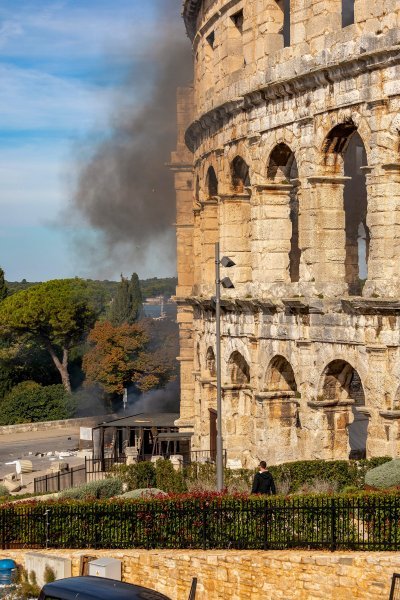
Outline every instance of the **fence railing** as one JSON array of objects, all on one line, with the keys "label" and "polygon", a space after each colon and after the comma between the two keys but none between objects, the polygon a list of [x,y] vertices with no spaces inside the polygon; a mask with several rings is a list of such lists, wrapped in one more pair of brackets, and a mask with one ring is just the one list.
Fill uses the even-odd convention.
[{"label": "fence railing", "polygon": [[34,493],[44,493],[57,492],[82,484],[86,482],[86,474],[85,465],[81,465],[76,467],[73,467],[67,470],[59,471],[53,474],[49,474],[35,478],[34,481]]},{"label": "fence railing", "polygon": [[[87,475],[110,472],[116,464],[126,464],[127,458],[123,455],[116,458],[111,457],[97,458],[85,458],[85,466]],[[215,462],[215,457],[213,452],[208,450],[201,450],[199,451],[192,451],[180,453],[183,458],[183,463],[185,466],[194,462],[198,463],[211,462]],[[139,458],[139,460],[151,460],[152,456],[151,454]],[[226,450],[224,450],[224,464],[226,464],[227,456]],[[169,458],[171,454],[165,454],[162,458]]]},{"label": "fence railing", "polygon": [[249,500],[221,499],[208,502],[196,500],[185,501],[66,504],[8,505],[0,509],[0,541],[2,549],[23,547],[36,548],[83,548],[126,549],[130,548],[253,549],[281,549],[298,548],[339,550],[400,551],[400,497],[376,497],[368,496],[361,497]]}]

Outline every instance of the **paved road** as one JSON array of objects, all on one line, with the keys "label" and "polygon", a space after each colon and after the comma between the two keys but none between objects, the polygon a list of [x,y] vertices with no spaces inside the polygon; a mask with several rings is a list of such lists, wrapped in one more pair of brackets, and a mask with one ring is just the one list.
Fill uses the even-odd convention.
[{"label": "paved road", "polygon": [[[48,452],[74,450],[78,449],[79,443],[79,426],[78,428],[58,430],[30,432],[7,435],[0,435],[0,478],[6,474],[11,472],[15,469],[14,465],[6,465],[5,463],[20,459],[28,459],[32,461],[35,471],[41,471],[49,468],[52,462],[49,456],[40,457],[36,457],[35,454],[40,452],[46,454]],[[78,459],[75,457],[63,459],[70,464],[82,463],[82,459]]]}]

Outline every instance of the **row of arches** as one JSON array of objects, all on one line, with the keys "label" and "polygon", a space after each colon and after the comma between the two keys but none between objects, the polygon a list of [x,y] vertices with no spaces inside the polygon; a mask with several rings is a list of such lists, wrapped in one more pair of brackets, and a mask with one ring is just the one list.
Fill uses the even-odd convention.
[{"label": "row of arches", "polygon": [[[365,396],[360,376],[351,364],[341,359],[330,362],[323,370],[319,394],[317,399],[321,401],[342,401],[353,400],[358,405],[365,405]],[[265,380],[265,391],[274,392],[292,392],[297,393],[298,390],[294,371],[289,361],[283,355],[276,355],[269,363]],[[230,383],[240,385],[250,383],[250,366],[242,354],[235,350],[229,357],[227,368],[227,376]],[[216,376],[215,352],[211,346],[207,349],[206,358],[206,368],[211,378]]]},{"label": "row of arches", "polygon": [[[365,393],[359,373],[352,365],[344,360],[338,359],[330,362],[323,371],[317,401],[323,406],[328,406],[344,404],[350,405],[353,418],[348,428],[350,451],[350,458],[360,458],[365,457],[366,451],[369,417],[363,409],[365,405]],[[283,355],[276,355],[271,360],[267,370],[265,386],[265,391],[272,394],[275,399],[301,396],[299,395],[294,371],[289,361]],[[230,383],[238,386],[250,384],[250,366],[240,352],[234,351],[231,355],[228,362],[228,375]],[[214,378],[216,374],[215,363],[215,356],[213,348],[209,347],[206,354],[206,366],[210,376]],[[298,411],[293,424],[297,427],[302,427]]]},{"label": "row of arches", "polygon": [[[343,176],[343,203],[345,235],[345,280],[348,285],[349,294],[353,295],[361,293],[363,281],[367,280],[370,239],[370,233],[367,221],[368,207],[368,200],[366,176],[367,160],[366,147],[353,121],[350,120],[334,127],[325,138],[323,146],[323,167],[325,174],[332,176]],[[288,144],[281,142],[272,149],[267,162],[266,177],[271,184],[291,186],[288,195],[291,232],[288,262],[290,281],[294,283],[300,281],[301,243],[300,215],[302,211],[301,194],[298,166],[295,154]],[[242,156],[236,155],[230,163],[230,178],[231,194],[250,194],[253,182],[250,168]],[[220,192],[220,182],[214,166],[210,165],[207,170],[203,187],[197,177],[196,198],[198,202],[201,187],[205,201],[217,198]]]}]

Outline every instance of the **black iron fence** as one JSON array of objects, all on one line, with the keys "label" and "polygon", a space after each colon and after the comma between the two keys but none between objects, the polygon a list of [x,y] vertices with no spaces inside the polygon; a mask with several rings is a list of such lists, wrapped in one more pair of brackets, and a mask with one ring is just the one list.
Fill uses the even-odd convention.
[{"label": "black iron fence", "polygon": [[[91,476],[103,473],[107,473],[112,471],[115,465],[122,464],[126,464],[127,458],[124,454],[118,457],[90,458],[85,458],[85,467],[87,475],[87,480],[90,481],[93,477]],[[192,451],[179,453],[182,457],[184,467],[192,463],[211,463],[215,462],[215,457],[212,451],[206,450],[202,450],[198,451]],[[146,460],[147,461],[158,458],[150,454],[139,457],[140,461]],[[223,455],[225,465],[226,465],[227,455],[226,450],[224,450]],[[160,455],[160,458],[170,458],[171,454]]]},{"label": "black iron fence", "polygon": [[34,481],[34,493],[45,493],[58,492],[63,490],[69,488],[83,484],[86,482],[86,472],[85,465],[81,465],[73,468],[58,471],[53,474],[49,474],[35,478]]},{"label": "black iron fence", "polygon": [[35,548],[132,548],[243,549],[285,549],[294,548],[342,550],[400,551],[400,496],[380,497],[367,495],[362,497],[353,497],[246,500],[231,499],[139,502],[104,502],[71,504],[67,503],[26,505],[8,505],[0,509],[0,541],[3,549],[24,547]]}]

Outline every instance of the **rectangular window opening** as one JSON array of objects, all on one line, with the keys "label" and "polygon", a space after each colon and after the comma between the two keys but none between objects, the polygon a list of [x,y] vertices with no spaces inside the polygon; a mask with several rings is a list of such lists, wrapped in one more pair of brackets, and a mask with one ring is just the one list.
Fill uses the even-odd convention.
[{"label": "rectangular window opening", "polygon": [[215,39],[215,33],[213,30],[206,38],[206,40],[211,48],[214,49]]},{"label": "rectangular window opening", "polygon": [[355,23],[355,9],[354,11],[355,4],[355,0],[342,0],[342,28],[346,27]]},{"label": "rectangular window opening", "polygon": [[231,18],[235,26],[242,35],[243,32],[243,25],[244,19],[243,10],[238,11],[238,12],[231,16]]},{"label": "rectangular window opening", "polygon": [[290,28],[291,24],[290,5],[290,0],[276,0],[279,7],[283,14],[282,25],[278,33],[282,36],[283,42],[283,46],[288,48],[291,44]]}]

